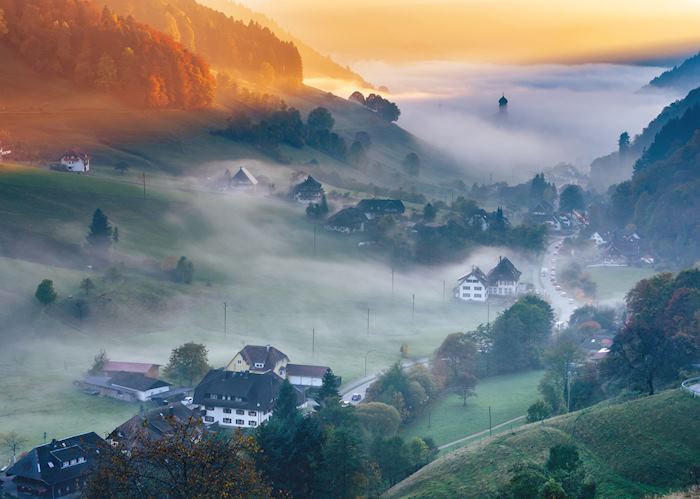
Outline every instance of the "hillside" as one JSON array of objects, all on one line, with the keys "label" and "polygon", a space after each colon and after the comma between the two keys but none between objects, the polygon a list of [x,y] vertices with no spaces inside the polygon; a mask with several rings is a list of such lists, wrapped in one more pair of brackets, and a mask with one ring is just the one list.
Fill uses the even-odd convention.
[{"label": "hillside", "polygon": [[672,390],[654,396],[614,405],[599,404],[588,409],[527,426],[506,435],[494,437],[484,442],[460,449],[437,460],[394,487],[385,496],[391,498],[409,498],[496,497],[498,488],[509,479],[511,466],[520,463],[543,464],[550,447],[560,443],[575,443],[581,453],[586,471],[597,484],[597,498],[630,498],[662,493],[691,485],[690,469],[700,461],[700,434],[696,431],[699,421],[700,401],[678,391]]},{"label": "hillside", "polygon": [[[72,0],[0,0],[0,10],[3,14],[0,46],[8,47],[22,60],[45,78],[61,78],[72,82],[75,87],[84,90],[94,90],[114,96],[133,106],[141,108],[163,108],[192,109],[210,106],[214,95],[214,79],[206,62],[169,37],[131,18],[118,17],[106,9],[100,11],[95,2]],[[3,74],[12,78],[11,67],[3,67]]]},{"label": "hillside", "polygon": [[297,49],[292,42],[281,40],[267,28],[253,22],[247,24],[218,11],[204,6],[194,0],[96,0],[101,5],[105,5],[118,14],[125,17],[132,16],[139,21],[147,24],[171,37],[189,50],[202,56],[215,68],[226,71],[236,78],[245,78],[257,84],[280,86],[301,84],[302,78],[302,60]]},{"label": "hillside", "polygon": [[649,88],[671,88],[682,91],[687,91],[700,86],[700,53],[699,53],[685,60],[679,65],[677,65],[651,80],[649,83]]},{"label": "hillside", "polygon": [[224,13],[236,19],[252,21],[271,30],[279,39],[290,41],[298,48],[303,62],[304,74],[305,78],[331,78],[345,80],[355,83],[358,87],[373,88],[362,76],[347,67],[342,66],[329,57],[322,54],[299,38],[289,33],[272,19],[232,0],[200,0],[200,3]]}]

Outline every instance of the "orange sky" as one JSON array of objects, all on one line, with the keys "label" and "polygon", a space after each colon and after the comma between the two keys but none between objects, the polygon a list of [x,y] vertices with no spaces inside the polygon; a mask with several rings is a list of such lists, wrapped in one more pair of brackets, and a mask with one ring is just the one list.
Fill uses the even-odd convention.
[{"label": "orange sky", "polygon": [[395,62],[432,59],[455,59],[482,62],[577,62],[631,59],[689,50],[700,49],[700,0],[440,0],[431,2],[421,0],[238,0],[269,15],[281,24],[319,49],[349,63],[360,60],[380,59]]}]

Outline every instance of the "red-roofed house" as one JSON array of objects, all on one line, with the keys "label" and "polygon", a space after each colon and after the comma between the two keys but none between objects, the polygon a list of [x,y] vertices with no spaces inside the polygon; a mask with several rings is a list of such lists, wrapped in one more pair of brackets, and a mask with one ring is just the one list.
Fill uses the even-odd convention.
[{"label": "red-roofed house", "polygon": [[136,373],[152,378],[159,378],[159,365],[150,363],[126,362],[108,360],[103,367],[103,372],[105,376],[113,376],[119,372]]}]

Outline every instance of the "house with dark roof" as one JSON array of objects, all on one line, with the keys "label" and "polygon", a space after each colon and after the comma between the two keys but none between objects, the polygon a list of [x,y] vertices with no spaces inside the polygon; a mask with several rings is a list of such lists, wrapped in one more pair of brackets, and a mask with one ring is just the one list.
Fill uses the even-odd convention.
[{"label": "house with dark roof", "polygon": [[164,381],[152,378],[139,373],[118,372],[111,376],[86,376],[81,380],[77,380],[74,384],[89,394],[102,396],[130,402],[143,401],[151,400],[155,396],[169,392],[171,388],[170,384]]},{"label": "house with dark roof", "polygon": [[103,376],[111,376],[120,372],[136,373],[153,378],[159,378],[159,369],[160,365],[151,363],[129,362],[107,360],[102,369]]},{"label": "house with dark roof", "polygon": [[72,495],[76,497],[85,486],[90,476],[94,471],[100,451],[107,443],[95,433],[92,432],[68,438],[61,440],[53,440],[49,443],[36,447],[24,455],[6,471],[6,476],[10,478],[20,497],[48,497],[52,498]]},{"label": "house with dark roof", "polygon": [[90,159],[88,155],[78,149],[71,149],[59,158],[59,162],[64,169],[71,172],[85,173],[90,171]]},{"label": "house with dark roof", "polygon": [[235,356],[227,365],[225,369],[229,371],[242,372],[250,372],[259,374],[272,372],[282,378],[286,378],[286,369],[289,359],[287,355],[272,346],[247,345],[240,351]]},{"label": "house with dark roof", "polygon": [[405,206],[401,200],[391,199],[362,199],[357,203],[356,208],[366,215],[370,219],[387,215],[401,216],[405,211]]},{"label": "house with dark roof", "polygon": [[255,188],[258,184],[258,180],[244,167],[240,167],[237,173],[232,176],[229,180],[229,187],[237,189],[250,189]]},{"label": "house with dark roof", "polygon": [[518,286],[521,273],[512,263],[507,257],[499,257],[499,263],[486,275],[489,296],[515,296],[518,292]]},{"label": "house with dark roof", "polygon": [[487,277],[479,267],[474,266],[468,274],[464,275],[458,279],[458,283],[454,290],[454,294],[455,298],[466,301],[473,301],[482,302],[486,301],[488,297],[487,290]]},{"label": "house with dark roof", "polygon": [[324,227],[327,230],[348,234],[356,232],[364,232],[368,218],[366,214],[361,210],[355,207],[349,207],[339,211],[330,217]]},{"label": "house with dark roof", "polygon": [[[260,374],[247,371],[232,371],[224,369],[210,370],[194,391],[193,403],[203,407],[202,417],[206,425],[217,423],[222,427],[237,427],[254,428],[268,420],[271,415],[283,381],[281,377],[271,371]],[[298,392],[298,406],[304,405],[304,398],[302,392]]]},{"label": "house with dark roof", "polygon": [[112,444],[122,444],[128,448],[133,447],[140,436],[150,440],[158,440],[173,433],[174,422],[186,423],[190,418],[201,419],[201,413],[199,409],[191,409],[180,403],[175,403],[165,407],[159,407],[141,414],[137,414],[116,428],[108,435],[106,440]]},{"label": "house with dark roof", "polygon": [[321,183],[320,183],[310,175],[303,182],[293,187],[293,196],[296,201],[305,204],[317,203],[320,202],[324,194],[324,190]]},{"label": "house with dark roof", "polygon": [[287,365],[287,378],[292,385],[305,388],[317,387],[321,387],[322,385],[324,375],[331,369],[326,366],[311,365],[293,364],[291,363]]}]

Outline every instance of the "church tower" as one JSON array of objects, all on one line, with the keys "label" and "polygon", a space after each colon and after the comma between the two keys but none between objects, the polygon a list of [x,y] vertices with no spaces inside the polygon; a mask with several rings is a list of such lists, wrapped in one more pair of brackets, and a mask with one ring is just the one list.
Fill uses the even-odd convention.
[{"label": "church tower", "polygon": [[508,100],[503,93],[501,98],[498,100],[499,110],[501,112],[507,112]]}]

